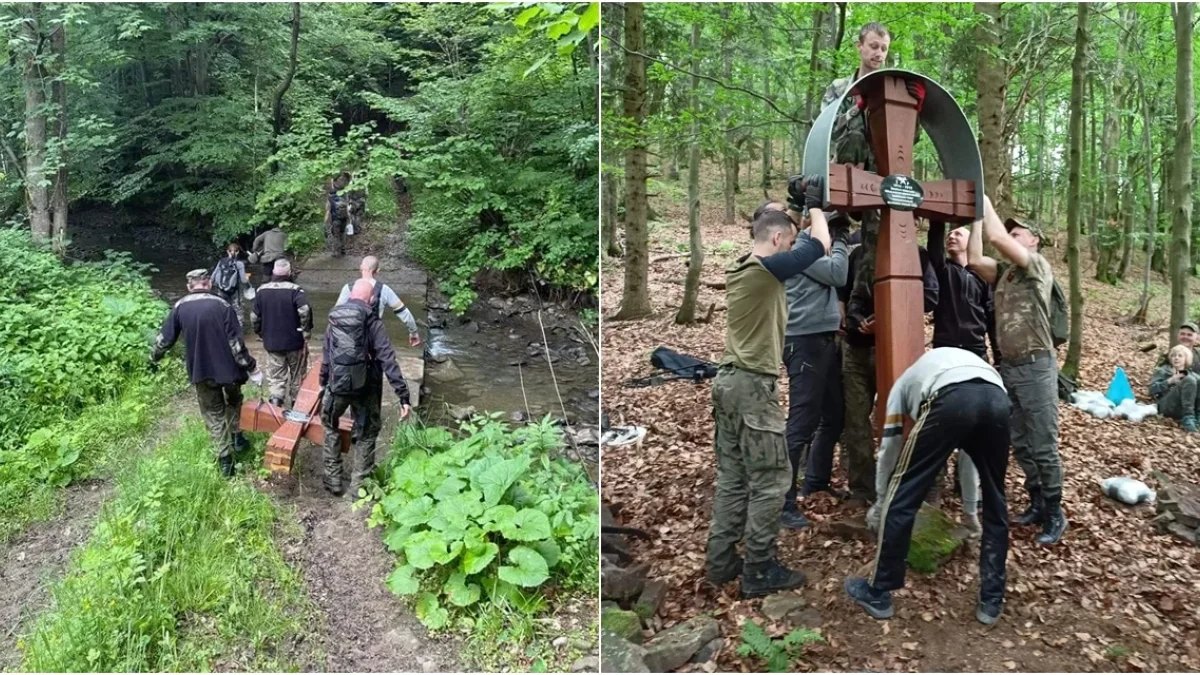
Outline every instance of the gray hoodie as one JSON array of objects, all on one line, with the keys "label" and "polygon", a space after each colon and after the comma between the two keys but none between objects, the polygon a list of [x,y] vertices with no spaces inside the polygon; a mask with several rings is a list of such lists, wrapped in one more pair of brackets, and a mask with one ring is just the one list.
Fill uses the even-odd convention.
[{"label": "gray hoodie", "polygon": [[[841,316],[838,306],[837,289],[846,283],[848,268],[848,247],[841,241],[835,241],[832,245],[830,254],[818,260],[801,274],[791,278],[785,283],[789,315],[785,331],[785,336],[799,336],[838,331],[841,324]],[[802,245],[805,240],[810,238],[809,232],[805,231],[798,234],[793,250]]]}]

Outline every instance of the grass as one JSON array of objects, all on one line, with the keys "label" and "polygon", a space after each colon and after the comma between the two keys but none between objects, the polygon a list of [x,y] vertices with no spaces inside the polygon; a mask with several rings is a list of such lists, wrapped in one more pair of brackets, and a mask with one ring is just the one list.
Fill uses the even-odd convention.
[{"label": "grass", "polygon": [[226,480],[218,474],[210,440],[200,422],[191,417],[178,434],[152,454],[141,455],[118,475],[116,495],[105,507],[87,544],[75,554],[64,576],[52,589],[53,604],[18,643],[24,654],[24,671],[134,671],[293,670],[298,667],[289,642],[303,633],[312,616],[299,579],[287,565],[273,542],[279,514],[271,501],[242,479]]},{"label": "grass", "polygon": [[[154,403],[178,391],[180,378],[164,375],[134,379],[118,397],[88,408],[80,416],[59,423],[38,434],[23,447],[0,452],[0,543],[6,542],[31,523],[51,518],[61,505],[64,487],[81,478],[111,473],[114,463],[133,453],[144,440],[145,433],[160,410]],[[163,370],[173,372],[174,365]]]}]

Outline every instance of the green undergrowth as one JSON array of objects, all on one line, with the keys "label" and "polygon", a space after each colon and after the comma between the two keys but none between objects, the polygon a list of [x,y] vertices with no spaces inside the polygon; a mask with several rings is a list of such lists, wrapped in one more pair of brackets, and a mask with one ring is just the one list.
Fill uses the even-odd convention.
[{"label": "green undergrowth", "polygon": [[392,453],[378,474],[381,480],[365,486],[373,501],[370,525],[383,527],[385,544],[399,559],[386,584],[396,594],[411,600],[417,617],[433,632],[457,632],[467,638],[467,661],[525,671],[536,666],[549,667],[550,640],[563,634],[553,627],[554,617],[574,601],[595,596],[598,585],[598,496],[581,467],[561,457],[562,432],[548,419],[513,430],[495,416],[474,418],[455,431],[409,423],[398,428]]},{"label": "green undergrowth", "polygon": [[176,437],[127,465],[118,477],[115,497],[105,505],[87,544],[75,553],[63,578],[52,587],[53,604],[18,642],[24,656],[24,671],[126,672],[263,670],[274,671],[298,669],[293,643],[312,619],[299,577],[287,566],[273,539],[280,517],[271,501],[243,479],[226,480],[219,475],[208,436],[199,420],[190,418]]},{"label": "green undergrowth", "polygon": [[962,543],[962,539],[952,533],[959,525],[940,510],[923,504],[917,516],[911,539],[907,560],[911,569],[922,574],[933,574],[952,556]]}]

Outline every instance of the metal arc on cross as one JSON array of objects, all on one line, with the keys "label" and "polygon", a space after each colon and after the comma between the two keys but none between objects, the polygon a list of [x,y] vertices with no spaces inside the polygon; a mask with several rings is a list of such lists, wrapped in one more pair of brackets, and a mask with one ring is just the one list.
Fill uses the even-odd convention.
[{"label": "metal arc on cross", "polygon": [[[881,219],[876,253],[874,299],[876,323],[877,427],[882,424],[884,407],[893,382],[924,352],[922,274],[917,247],[915,216],[966,225],[983,213],[984,188],[982,162],[973,131],[956,101],[941,85],[922,75],[897,68],[874,71],[853,83],[846,93],[824,109],[814,122],[805,146],[803,174],[823,177],[824,208],[849,213],[880,209]],[[859,166],[832,162],[832,135],[842,102],[856,90],[866,103],[866,120],[878,173],[872,173]],[[918,120],[935,147],[943,173],[942,180],[922,182],[912,177],[914,133]],[[908,79],[924,83],[925,96],[921,111],[905,86]]]}]

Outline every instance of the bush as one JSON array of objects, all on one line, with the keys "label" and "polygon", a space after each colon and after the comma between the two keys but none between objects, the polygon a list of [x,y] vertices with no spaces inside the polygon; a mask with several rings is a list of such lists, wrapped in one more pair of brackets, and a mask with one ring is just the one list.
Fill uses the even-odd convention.
[{"label": "bush", "polygon": [[402,559],[386,584],[400,596],[416,596],[416,615],[431,630],[448,626],[452,613],[470,609],[485,598],[512,605],[540,606],[528,601],[529,590],[551,585],[595,593],[598,570],[598,497],[579,466],[554,456],[562,444],[561,433],[548,419],[512,432],[497,419],[480,419],[461,425],[462,438],[457,441],[447,429],[406,425],[398,432],[395,449],[383,471],[386,480],[374,492],[379,501],[372,506],[371,526],[385,526],[385,544]]},{"label": "bush", "polygon": [[0,304],[5,308],[0,314],[0,449],[21,446],[32,432],[79,414],[85,407],[117,398],[130,378],[145,371],[150,344],[168,307],[153,296],[147,280],[127,258],[113,255],[101,263],[65,265],[49,251],[33,243],[28,232],[2,228],[0,238]]},{"label": "bush", "polygon": [[278,518],[270,499],[245,482],[222,479],[213,460],[211,441],[199,421],[192,419],[177,437],[153,454],[142,457],[119,481],[116,497],[106,505],[87,545],[75,555],[65,577],[52,588],[54,606],[39,618],[29,637],[18,642],[24,653],[23,670],[46,672],[133,672],[226,670],[231,663],[247,669],[276,671],[295,666],[276,651],[304,629],[303,594],[299,580],[283,560],[272,539]]}]

